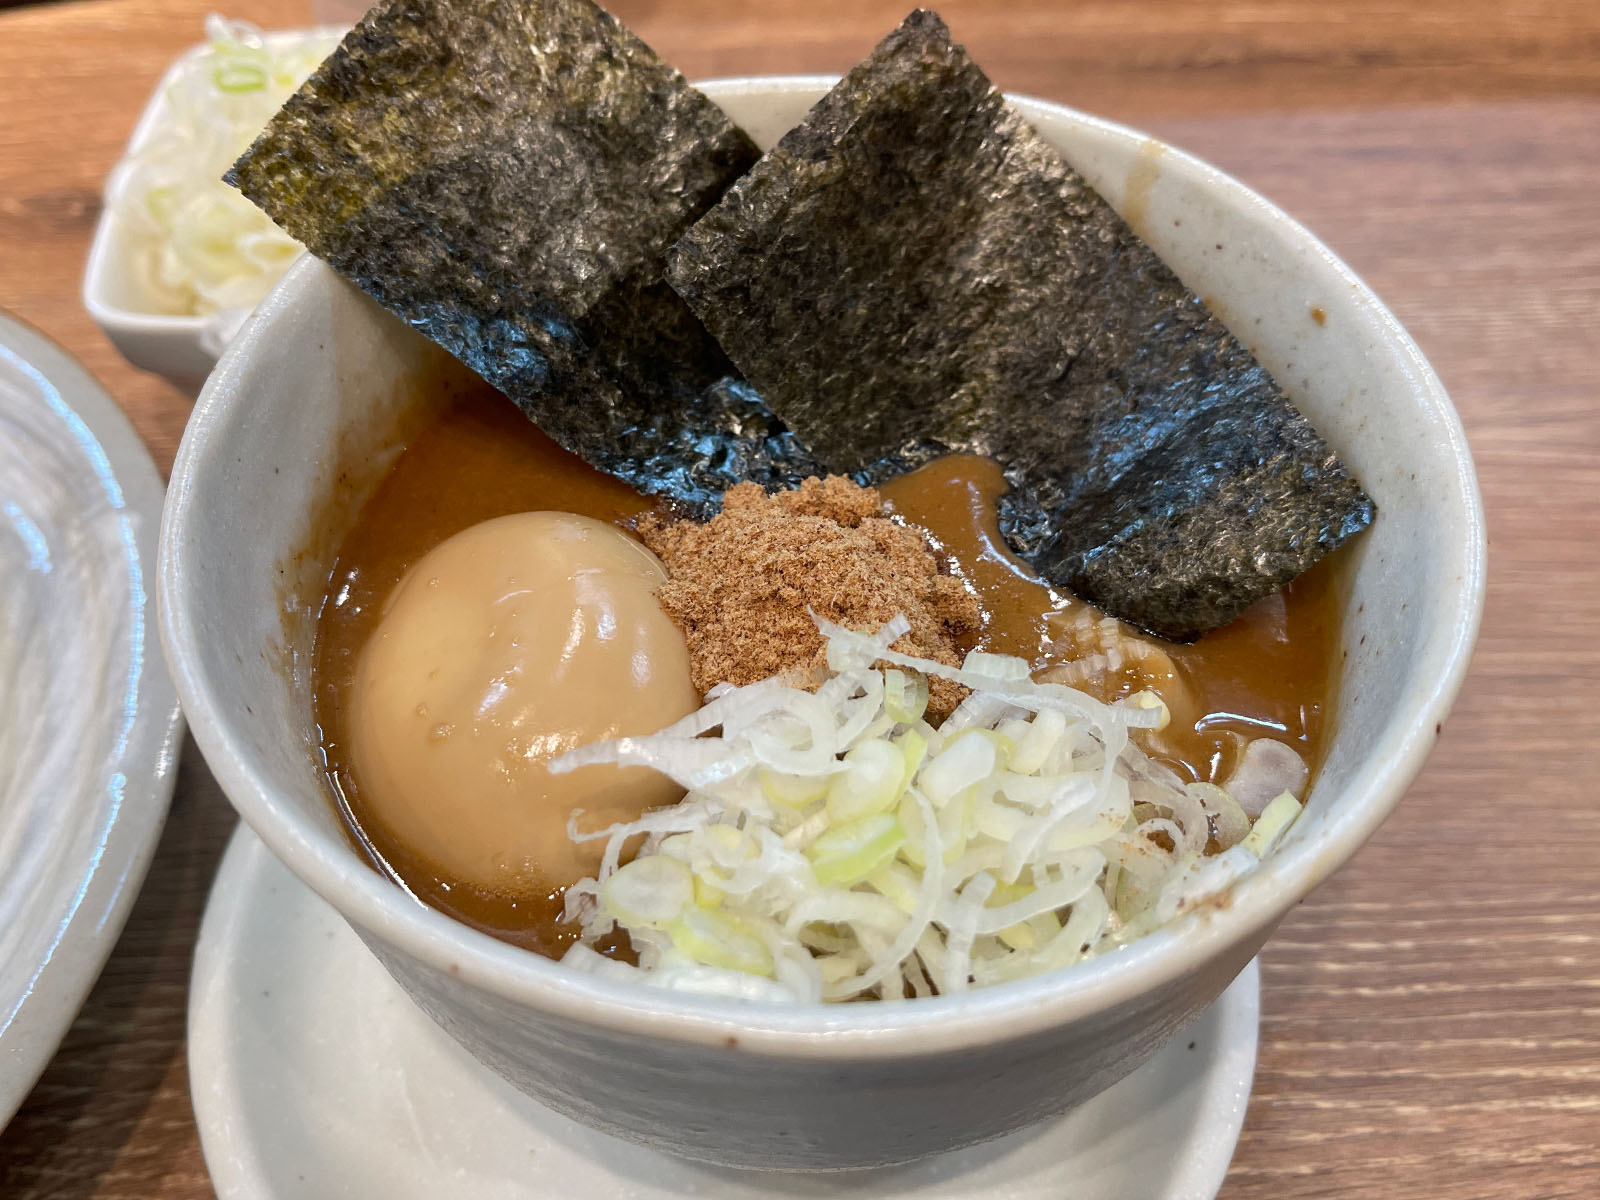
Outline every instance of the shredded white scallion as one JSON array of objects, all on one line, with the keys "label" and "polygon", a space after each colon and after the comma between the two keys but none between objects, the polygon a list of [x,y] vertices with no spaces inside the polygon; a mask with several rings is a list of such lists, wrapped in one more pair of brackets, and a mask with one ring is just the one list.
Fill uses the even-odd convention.
[{"label": "shredded white scallion", "polygon": [[[900,999],[994,984],[1064,967],[1113,948],[1211,900],[1251,870],[1282,840],[1301,804],[1285,791],[1253,820],[1223,787],[1184,782],[1129,741],[1129,729],[1157,727],[1167,709],[1144,694],[1109,706],[1062,684],[1033,682],[1023,660],[973,653],[959,669],[888,650],[906,626],[898,619],[870,636],[819,620],[832,674],[814,694],[772,680],[719,692],[703,709],[660,733],[584,747],[552,762],[557,773],[600,762],[653,766],[689,789],[681,804],[605,830],[575,836],[608,838],[599,876],[569,888],[566,907],[590,943],[621,925],[639,950],[638,968],[601,957],[581,941],[564,960],[579,969],[675,988],[762,1000]],[[972,693],[937,730],[922,718],[928,675],[955,679]],[[627,865],[620,858],[643,837],[642,847]]]},{"label": "shredded white scallion", "polygon": [[162,98],[163,118],[113,173],[107,186],[107,204],[133,235],[140,250],[137,266],[143,289],[163,314],[217,316],[220,322],[236,328],[304,249],[221,178],[300,84],[338,44],[338,31],[320,30],[293,37],[266,39],[253,25],[212,15],[206,19],[207,44],[200,52],[181,61]]}]

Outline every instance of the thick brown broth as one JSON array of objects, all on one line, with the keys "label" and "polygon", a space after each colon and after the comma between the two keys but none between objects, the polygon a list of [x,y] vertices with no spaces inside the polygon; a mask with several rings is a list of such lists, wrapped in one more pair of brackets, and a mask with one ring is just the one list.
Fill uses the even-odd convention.
[{"label": "thick brown broth", "polygon": [[[1165,732],[1145,737],[1145,747],[1197,779],[1225,779],[1243,738],[1267,733],[1294,744],[1314,767],[1321,757],[1338,615],[1329,566],[1323,565],[1191,647],[1142,639],[1071,597],[1047,587],[1007,552],[999,538],[994,503],[1006,486],[995,463],[982,457],[950,456],[881,489],[897,514],[929,531],[953,565],[977,590],[986,616],[978,648],[1028,657],[1041,673],[1073,670],[1060,664],[1102,651],[1115,640],[1128,664],[1090,684],[1106,699],[1150,686],[1166,697],[1174,718]],[[448,408],[408,446],[350,528],[334,566],[318,623],[313,683],[322,750],[338,806],[353,836],[380,869],[425,902],[487,933],[559,957],[576,932],[558,922],[566,880],[538,880],[516,895],[487,893],[443,876],[423,847],[404,845],[365,802],[349,764],[347,701],[361,648],[377,623],[385,597],[417,559],[449,536],[490,517],[535,510],[569,511],[625,525],[653,503],[559,448],[494,391],[483,385]]]},{"label": "thick brown broth", "polygon": [[479,384],[409,443],[384,481],[360,512],[341,546],[318,622],[313,680],[315,709],[323,756],[340,810],[355,839],[379,868],[428,904],[497,937],[558,958],[577,931],[559,923],[566,880],[535,880],[519,894],[491,893],[443,876],[424,848],[407,845],[388,828],[364,798],[350,763],[346,698],[355,682],[359,652],[378,622],[384,600],[413,563],[445,539],[482,521],[512,513],[543,510],[570,511],[623,525],[652,506],[651,501],[561,449],[493,390]]},{"label": "thick brown broth", "polygon": [[1054,666],[1101,652],[1107,639],[1119,642],[1124,667],[1078,679],[1056,667],[1066,680],[1109,700],[1149,687],[1167,701],[1173,717],[1166,731],[1141,737],[1146,748],[1197,780],[1217,782],[1228,777],[1243,739],[1265,734],[1293,744],[1314,768],[1320,762],[1339,616],[1327,560],[1233,622],[1188,646],[1146,638],[1070,595],[1048,586],[1006,549],[999,532],[996,501],[1008,489],[997,462],[977,456],[953,454],[879,488],[898,515],[928,530],[982,596],[985,618],[983,649],[1025,657],[1047,678]]}]

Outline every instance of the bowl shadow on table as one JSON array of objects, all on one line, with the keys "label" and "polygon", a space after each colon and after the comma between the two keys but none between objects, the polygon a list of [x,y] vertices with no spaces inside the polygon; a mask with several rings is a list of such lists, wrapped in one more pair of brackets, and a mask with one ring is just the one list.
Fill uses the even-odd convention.
[{"label": "bowl shadow on table", "polygon": [[[236,819],[192,740],[186,737],[172,807],[142,890],[99,979],[51,1062],[0,1138],[0,1195],[10,1200],[75,1200],[101,1194],[152,1196],[166,1193],[178,1173],[204,1175],[191,1116],[185,1054],[187,996],[192,953],[208,891]],[[142,1142],[159,1148],[136,1155],[123,1153],[141,1126],[172,1131]]]}]

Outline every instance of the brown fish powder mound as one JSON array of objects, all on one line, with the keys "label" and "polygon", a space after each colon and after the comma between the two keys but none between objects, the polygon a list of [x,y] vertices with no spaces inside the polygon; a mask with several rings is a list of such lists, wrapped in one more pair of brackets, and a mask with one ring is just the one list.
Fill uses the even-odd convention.
[{"label": "brown fish powder mound", "polygon": [[[897,651],[956,666],[980,633],[981,611],[975,593],[941,561],[923,532],[886,518],[879,493],[840,476],[807,479],[799,489],[768,494],[756,483],[739,484],[725,492],[722,512],[708,522],[675,521],[652,514],[640,519],[638,533],[666,566],[670,579],[657,592],[659,602],[684,632],[690,653],[693,683],[703,693],[722,681],[741,686],[788,671],[798,684],[814,687],[825,675],[825,643],[807,610],[852,629],[874,631],[897,614],[905,615],[912,629],[892,646]],[[938,722],[958,704],[965,690],[948,680],[930,679],[929,720]]]}]

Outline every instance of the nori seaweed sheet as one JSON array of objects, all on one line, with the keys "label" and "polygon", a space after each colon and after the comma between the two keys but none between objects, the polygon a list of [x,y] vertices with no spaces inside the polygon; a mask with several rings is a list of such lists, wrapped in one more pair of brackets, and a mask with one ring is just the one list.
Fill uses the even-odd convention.
[{"label": "nori seaweed sheet", "polygon": [[1006,539],[1044,578],[1157,635],[1184,641],[1225,623],[1371,522],[1373,504],[1253,357],[1065,161],[1003,99],[931,12],[917,11],[875,49],[700,220],[668,254],[667,276],[780,418],[832,469],[872,477],[943,448],[994,455],[1013,486],[1000,508]]},{"label": "nori seaweed sheet", "polygon": [[496,386],[562,445],[647,492],[670,495],[701,512],[716,506],[725,487],[749,477],[771,486],[792,485],[818,467],[740,379],[706,330],[661,278],[663,252],[759,155],[746,135],[631,32],[588,0],[386,0],[367,14],[230,171],[229,181],[335,269]]}]

